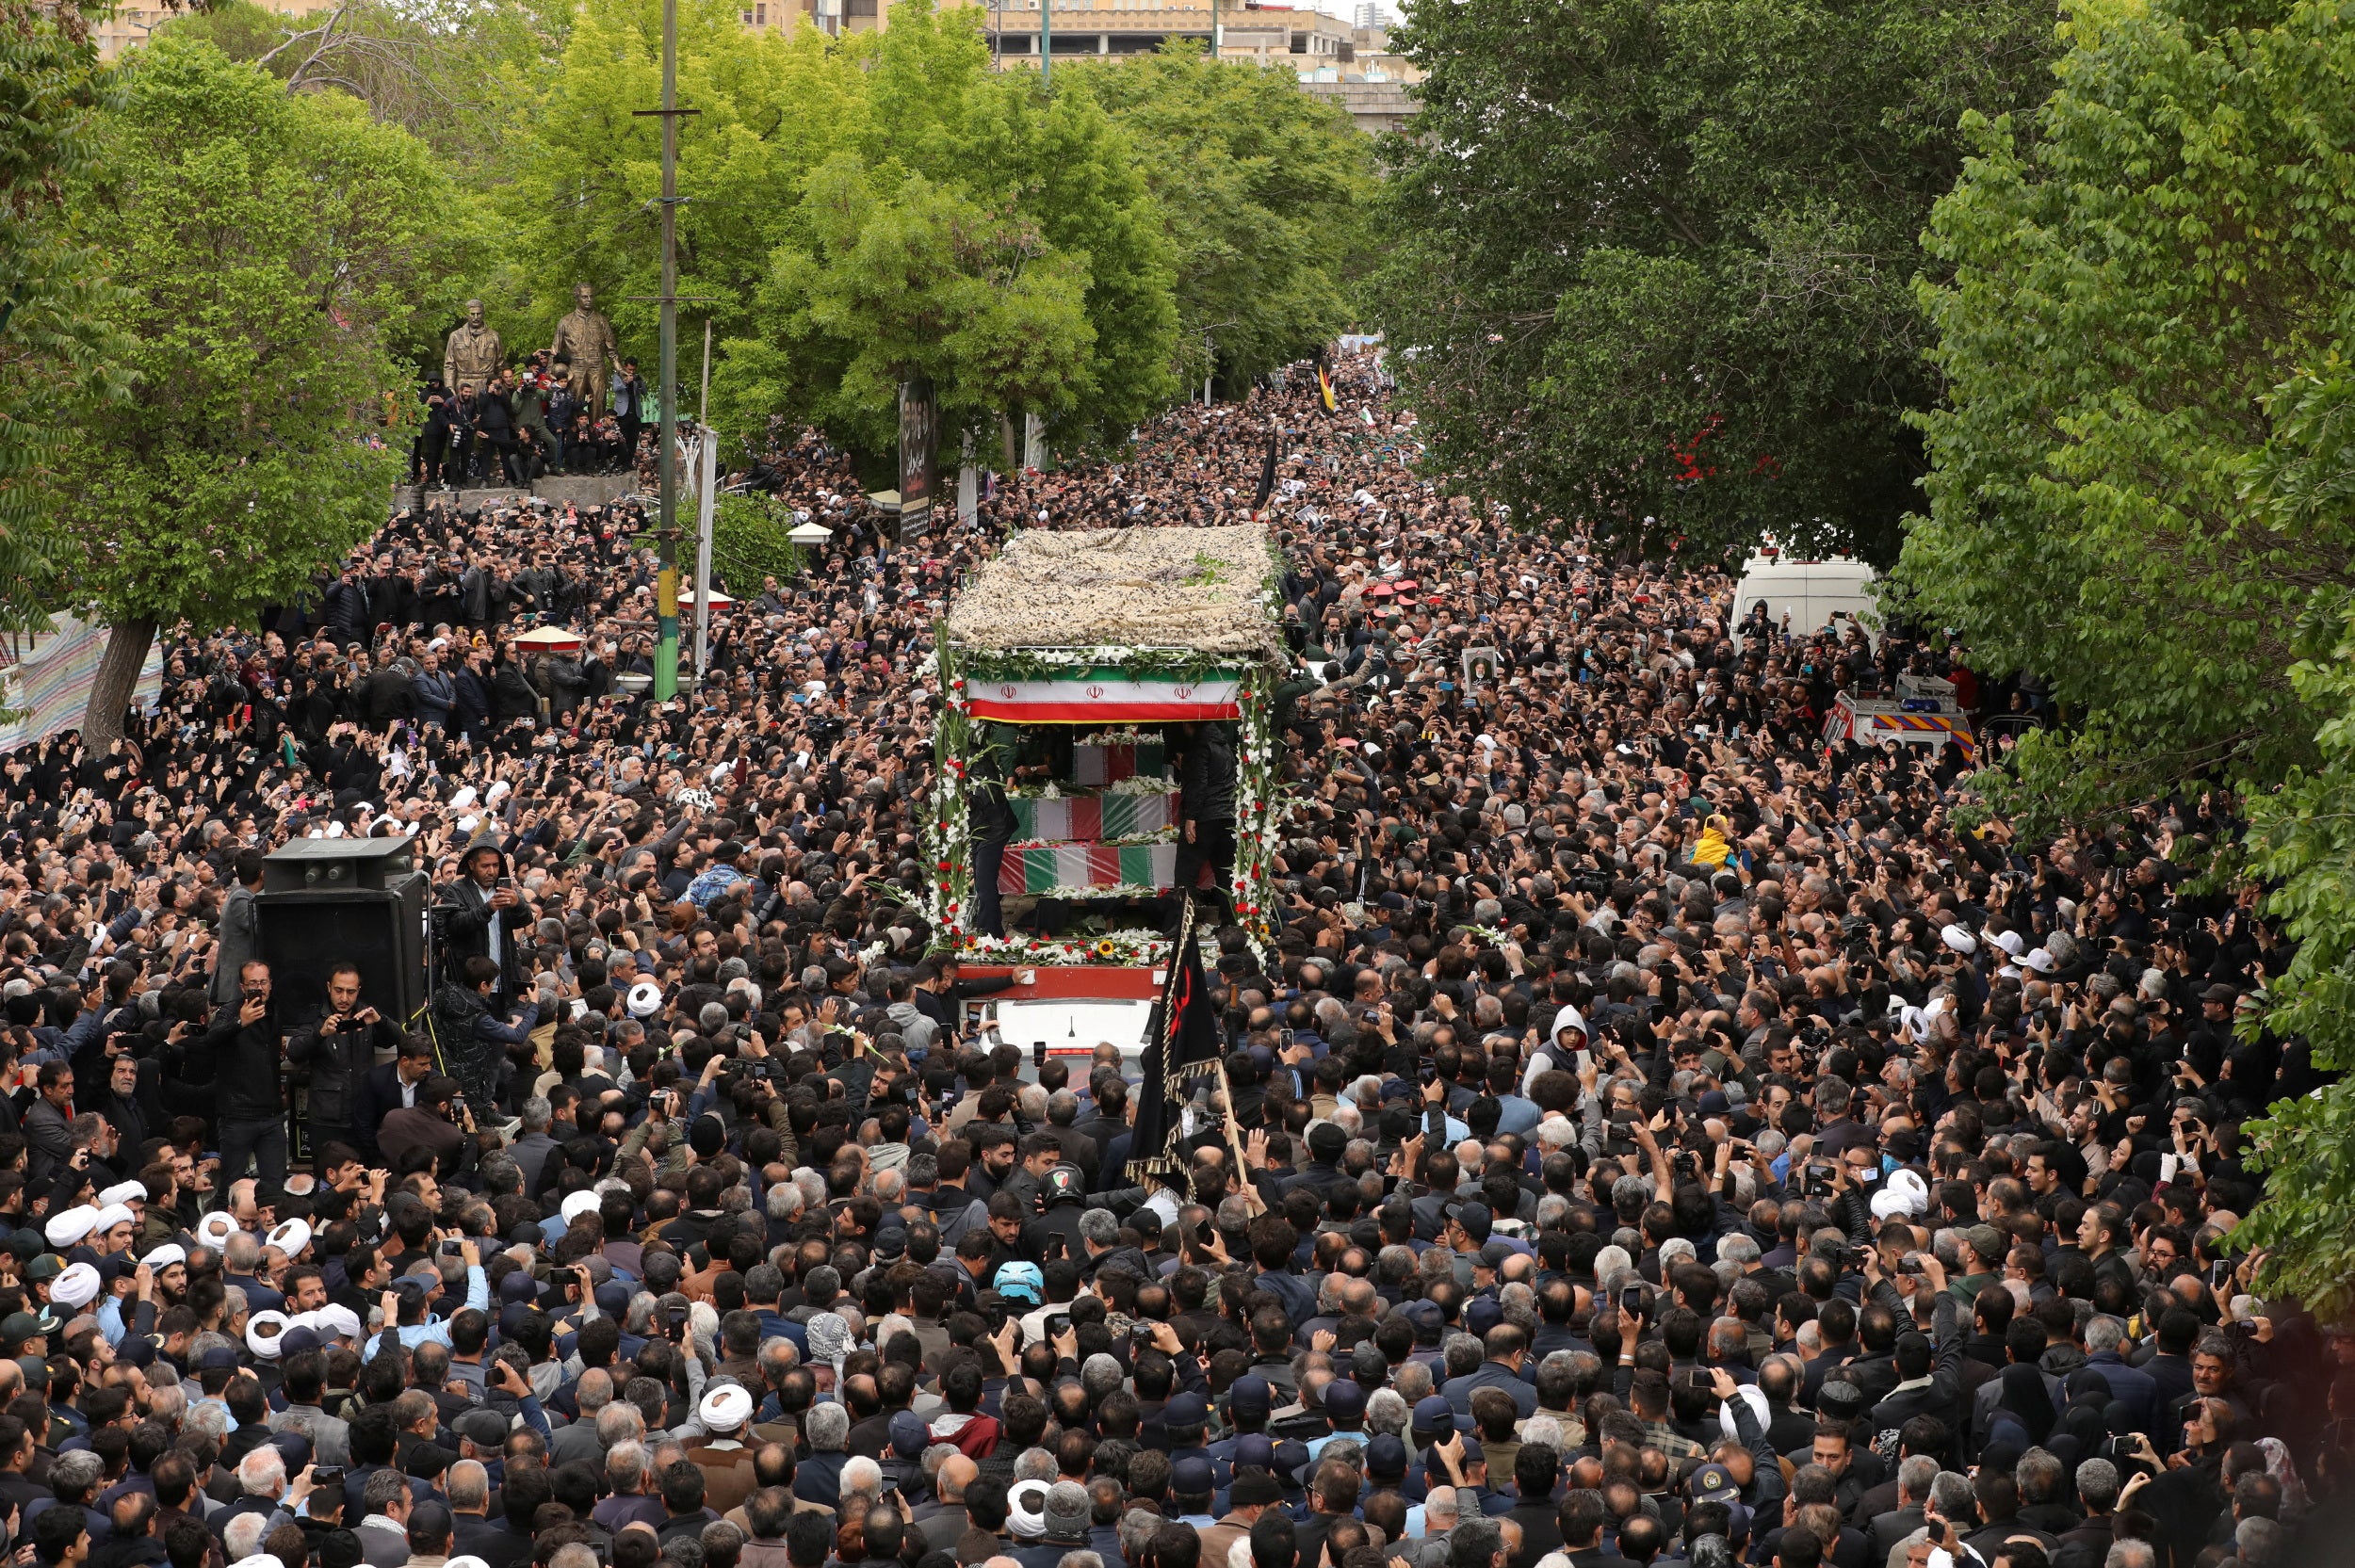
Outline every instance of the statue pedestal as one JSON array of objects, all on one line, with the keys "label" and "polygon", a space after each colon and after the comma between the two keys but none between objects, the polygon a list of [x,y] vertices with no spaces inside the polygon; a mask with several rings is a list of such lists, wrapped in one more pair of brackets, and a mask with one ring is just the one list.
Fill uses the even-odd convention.
[{"label": "statue pedestal", "polygon": [[429,490],[417,485],[397,484],[390,491],[388,515],[406,510],[416,514],[430,507],[461,511],[521,508],[536,500],[553,507],[607,505],[641,494],[636,477],[629,474],[545,476],[527,490],[512,486]]},{"label": "statue pedestal", "polygon": [[624,473],[606,475],[545,476],[532,485],[532,494],[560,506],[569,504],[579,506],[602,505],[638,493],[638,484],[634,475]]}]

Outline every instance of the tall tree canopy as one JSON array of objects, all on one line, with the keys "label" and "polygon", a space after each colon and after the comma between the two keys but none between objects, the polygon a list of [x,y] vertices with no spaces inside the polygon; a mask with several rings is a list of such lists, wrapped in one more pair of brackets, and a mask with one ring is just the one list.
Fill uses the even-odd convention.
[{"label": "tall tree canopy", "polygon": [[2340,84],[2355,55],[2347,23],[2328,7],[2242,8],[2164,0],[2079,28],[2050,103],[2035,115],[1973,126],[1980,150],[1962,182],[1937,208],[1928,241],[1952,281],[1925,288],[1947,401],[1921,420],[1932,460],[1928,511],[1908,533],[1901,572],[1927,617],[1959,628],[1983,666],[2035,671],[2092,726],[2071,747],[2031,747],[2028,760],[2075,810],[2133,798],[2189,774],[2238,769],[2264,781],[2312,752],[2315,718],[2291,685],[2289,666],[2335,640],[2338,597],[2355,579],[2343,444],[2355,264],[2355,180],[2339,151],[2355,139],[2355,114]]},{"label": "tall tree canopy", "polygon": [[1372,259],[1372,145],[1338,105],[1302,92],[1290,73],[1242,62],[1212,63],[1199,46],[1179,40],[1158,54],[1058,68],[1058,91],[1083,91],[1099,103],[1132,143],[1140,169],[1161,204],[1174,255],[1181,365],[1186,380],[1198,383],[1208,367],[1203,340],[1209,336],[1221,376],[1237,382],[1307,355],[1346,327],[1357,310],[1351,281]]},{"label": "tall tree canopy", "polygon": [[[2355,1068],[2355,1016],[2347,1006],[2355,928],[2347,823],[2355,820],[2355,171],[2344,151],[2355,143],[2355,26],[2337,6],[2157,1],[2076,18],[2055,93],[2038,113],[1971,126],[1979,151],[1955,191],[1938,204],[1928,241],[1951,281],[1925,288],[1948,399],[1920,421],[1931,458],[1928,515],[1913,520],[1899,574],[1926,616],[1959,628],[1983,666],[2034,671],[2084,722],[2067,736],[2032,736],[1998,794],[2050,816],[2097,816],[2193,779],[2237,779],[2249,803],[2249,867],[2267,881],[2267,908],[2302,945],[2290,972],[2270,987],[2268,1026],[2305,1038],[2319,1068]],[[2345,1218],[2355,1194],[2355,1092],[2343,1080],[2249,1126],[2270,1192],[2234,1241],[2274,1248],[2266,1289],[2288,1288],[2327,1314],[2355,1302],[2355,1257]]]},{"label": "tall tree canopy", "polygon": [[406,432],[382,428],[409,396],[409,376],[386,344],[414,315],[446,310],[469,260],[453,184],[425,144],[340,94],[290,94],[280,81],[202,42],[161,36],[126,67],[121,103],[101,119],[104,153],[66,193],[75,236],[118,291],[110,317],[122,335],[131,396],[68,408],[57,477],[69,559],[65,590],[73,601],[95,600],[113,635],[85,732],[103,740],[119,732],[122,703],[155,629],[185,621],[209,630],[305,591],[315,573],[382,526],[388,488],[405,458]]},{"label": "tall tree canopy", "polygon": [[832,139],[837,149],[811,173],[769,259],[748,332],[728,342],[721,401],[739,434],[778,410],[813,419],[868,451],[886,448],[898,425],[891,391],[899,380],[922,375],[934,383],[944,430],[985,430],[996,412],[1040,413],[1059,439],[1075,443],[1113,441],[1176,390],[1172,249],[1130,142],[1087,92],[1044,93],[1029,73],[991,73],[974,8],[938,14],[914,2],[894,9],[890,30],[872,39],[869,68],[854,75],[866,101]]},{"label": "tall tree canopy", "polygon": [[108,92],[89,28],[107,8],[98,0],[61,4],[8,0],[0,5],[0,625],[17,629],[46,622],[59,542],[51,522],[57,493],[55,468],[65,434],[57,413],[88,394],[119,395],[122,385],[114,363],[121,347],[106,326],[109,293],[89,251],[61,219],[64,182],[86,175],[100,155],[96,116]]},{"label": "tall tree canopy", "polygon": [[1402,373],[1434,448],[1434,465],[1535,516],[1580,517],[1653,545],[1680,536],[1716,546],[1770,530],[1795,544],[1849,543],[1887,556],[1923,465],[1907,415],[1928,405],[1935,384],[1920,355],[1927,335],[1910,293],[1924,219],[1961,170],[1963,112],[2028,107],[2050,89],[2052,7],[2021,0],[1971,0],[1934,8],[1888,0],[1465,0],[1414,8],[1394,39],[1428,73],[1407,136],[1388,142],[1387,223],[1396,236],[1381,292],[1393,343],[1416,351]]}]

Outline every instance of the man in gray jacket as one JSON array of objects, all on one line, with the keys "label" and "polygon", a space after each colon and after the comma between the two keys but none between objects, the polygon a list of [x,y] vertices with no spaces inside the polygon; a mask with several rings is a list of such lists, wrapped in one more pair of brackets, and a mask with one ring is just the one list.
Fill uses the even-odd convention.
[{"label": "man in gray jacket", "polygon": [[235,883],[222,904],[214,951],[214,964],[209,999],[215,1008],[225,1006],[239,994],[238,975],[244,964],[258,957],[258,909],[254,901],[263,881],[263,855],[258,849],[240,849],[231,864]]}]

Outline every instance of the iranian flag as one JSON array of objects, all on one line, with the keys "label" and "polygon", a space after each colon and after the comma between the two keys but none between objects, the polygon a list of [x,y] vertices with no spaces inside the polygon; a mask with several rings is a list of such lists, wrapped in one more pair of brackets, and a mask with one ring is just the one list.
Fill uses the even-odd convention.
[{"label": "iranian flag", "polygon": [[1108,887],[1124,883],[1164,889],[1174,883],[1176,845],[1169,843],[1116,847],[1098,843],[1063,843],[1008,849],[1000,869],[999,886],[1001,896],[1040,895],[1058,887]]},{"label": "iranian flag", "polygon": [[1082,786],[1103,786],[1139,776],[1159,777],[1166,772],[1166,751],[1163,741],[1153,739],[1132,744],[1112,745],[1076,744],[1073,749],[1073,780]]},{"label": "iranian flag", "polygon": [[1169,827],[1178,817],[1178,795],[1174,792],[1163,794],[1117,794],[1098,796],[1069,796],[1059,799],[1015,798],[1010,800],[1021,837],[1062,840],[1106,840],[1145,835]]},{"label": "iranian flag", "polygon": [[1069,676],[1042,680],[971,680],[966,689],[970,711],[975,718],[1015,723],[1152,723],[1240,718],[1240,676],[1218,675],[1197,680],[1175,676],[1131,680],[1115,671],[1091,670]]}]

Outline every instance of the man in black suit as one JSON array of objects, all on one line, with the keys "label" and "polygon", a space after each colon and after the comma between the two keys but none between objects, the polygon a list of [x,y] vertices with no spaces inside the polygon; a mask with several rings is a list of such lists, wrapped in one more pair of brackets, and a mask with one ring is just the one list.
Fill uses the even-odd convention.
[{"label": "man in black suit", "polygon": [[486,840],[473,844],[462,858],[460,878],[445,891],[445,900],[455,908],[444,922],[447,944],[446,966],[454,972],[467,957],[485,956],[497,962],[501,971],[494,1006],[503,1007],[512,1000],[524,974],[524,947],[529,937],[530,918],[513,886],[506,884],[506,860],[496,845]]},{"label": "man in black suit", "polygon": [[1574,1489],[1565,1496],[1556,1513],[1564,1549],[1574,1568],[1635,1568],[1628,1560],[1604,1548],[1601,1543],[1601,1533],[1608,1513],[1602,1493],[1590,1489]]},{"label": "man in black suit", "polygon": [[1925,1527],[1924,1505],[1941,1465],[1937,1457],[1918,1453],[1906,1456],[1897,1468],[1897,1508],[1873,1516],[1869,1522],[1870,1563],[1882,1564],[1903,1541]]},{"label": "man in black suit", "polygon": [[1514,1478],[1519,1500],[1504,1516],[1519,1524],[1521,1535],[1520,1549],[1511,1557],[1510,1568],[1528,1568],[1564,1543],[1551,1495],[1559,1475],[1559,1459],[1554,1449],[1545,1443],[1520,1445],[1514,1460]]},{"label": "man in black suit", "polygon": [[358,1080],[353,1097],[353,1136],[356,1145],[371,1163],[382,1163],[376,1131],[390,1111],[415,1107],[421,1084],[434,1071],[433,1047],[430,1038],[417,1034],[402,1037],[395,1061],[374,1066]]}]

